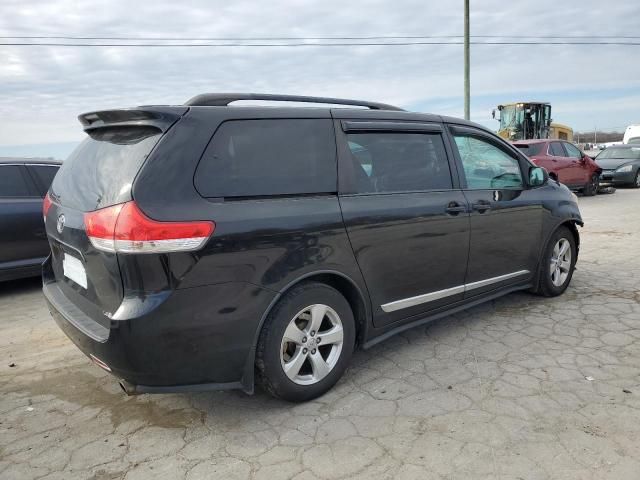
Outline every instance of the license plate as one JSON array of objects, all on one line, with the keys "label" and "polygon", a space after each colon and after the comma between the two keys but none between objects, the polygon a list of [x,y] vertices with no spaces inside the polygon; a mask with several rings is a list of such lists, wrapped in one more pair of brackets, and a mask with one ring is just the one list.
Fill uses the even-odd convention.
[{"label": "license plate", "polygon": [[63,262],[63,272],[65,276],[84,288],[87,289],[87,281],[86,272],[84,266],[80,260],[68,254],[64,253]]}]

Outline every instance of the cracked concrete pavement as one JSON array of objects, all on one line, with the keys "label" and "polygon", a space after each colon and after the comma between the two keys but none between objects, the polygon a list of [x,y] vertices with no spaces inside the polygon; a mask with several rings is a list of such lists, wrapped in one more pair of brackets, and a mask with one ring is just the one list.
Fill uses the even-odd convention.
[{"label": "cracked concrete pavement", "polygon": [[236,392],[125,397],[115,379],[90,363],[59,330],[46,310],[37,280],[0,284],[0,478],[5,479],[263,479],[536,479],[640,479],[640,259],[637,248],[640,237],[640,191],[620,190],[616,194],[579,199],[587,226],[582,231],[582,251],[572,285],[563,297],[548,300],[521,292],[410,331],[354,356],[353,365],[333,391],[312,403],[294,405],[273,400],[261,392],[252,397]]}]

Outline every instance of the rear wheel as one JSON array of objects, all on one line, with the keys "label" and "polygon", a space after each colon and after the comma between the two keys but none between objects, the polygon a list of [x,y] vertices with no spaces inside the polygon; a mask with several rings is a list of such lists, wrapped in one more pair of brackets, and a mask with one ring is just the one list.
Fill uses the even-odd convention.
[{"label": "rear wheel", "polygon": [[563,226],[554,232],[541,259],[538,284],[534,291],[541,295],[549,297],[557,296],[563,293],[567,288],[572,278],[577,258],[577,251],[576,242],[572,232],[568,228]]},{"label": "rear wheel", "polygon": [[637,170],[635,177],[633,184],[632,183],[633,188],[640,188],[640,169]]},{"label": "rear wheel", "polygon": [[592,196],[596,195],[599,187],[599,175],[597,174],[593,174],[588,182],[583,189],[583,194],[586,196]]},{"label": "rear wheel", "polygon": [[340,379],[350,360],[355,340],[355,324],[350,305],[340,293],[326,284],[314,283],[307,283],[296,287],[284,295],[269,315],[261,332],[256,353],[256,368],[258,381],[264,389],[277,398],[297,402],[310,400],[324,394]]}]

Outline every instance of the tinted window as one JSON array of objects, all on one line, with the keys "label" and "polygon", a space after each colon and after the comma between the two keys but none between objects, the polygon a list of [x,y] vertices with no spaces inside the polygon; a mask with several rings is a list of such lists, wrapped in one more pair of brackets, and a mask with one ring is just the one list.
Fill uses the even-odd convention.
[{"label": "tinted window", "polygon": [[537,155],[544,154],[544,150],[546,146],[544,143],[536,143],[532,144],[513,144],[522,152],[528,156],[533,156]]},{"label": "tinted window", "polygon": [[355,133],[348,135],[348,143],[352,157],[354,172],[355,188],[357,193],[395,192],[452,189],[450,170],[441,136],[436,134],[392,133]]},{"label": "tinted window", "polygon": [[198,167],[195,178],[196,189],[205,197],[236,197],[337,192],[335,145],[332,122],[327,119],[280,119],[274,120],[237,120],[224,122],[215,134]]},{"label": "tinted window", "polygon": [[455,140],[461,159],[467,183],[468,189],[495,189],[522,188],[523,184],[519,163],[517,159],[486,140],[466,135],[454,135]]},{"label": "tinted window", "polygon": [[569,143],[564,143],[565,150],[566,150],[569,157],[574,158],[581,159],[582,155],[579,149],[573,145]]},{"label": "tinted window", "polygon": [[21,171],[21,167],[12,165],[0,165],[0,198],[5,197],[29,197],[30,196],[29,188]]},{"label": "tinted window", "polygon": [[566,154],[560,142],[552,142],[549,148],[549,152],[551,156],[566,157]]},{"label": "tinted window", "polygon": [[34,165],[30,165],[28,168],[33,175],[36,179],[40,186],[39,189],[42,196],[46,193],[50,186],[58,170],[57,166]]},{"label": "tinted window", "polygon": [[62,204],[83,211],[89,211],[131,200],[131,184],[144,161],[161,136],[160,130],[149,127],[113,127],[97,129],[88,133],[89,137],[80,144],[63,164],[53,181],[51,190]]}]

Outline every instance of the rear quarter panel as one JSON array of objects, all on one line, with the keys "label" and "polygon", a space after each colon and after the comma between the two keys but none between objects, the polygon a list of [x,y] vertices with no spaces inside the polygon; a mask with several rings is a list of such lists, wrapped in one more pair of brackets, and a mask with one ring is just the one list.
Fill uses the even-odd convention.
[{"label": "rear quarter panel", "polygon": [[192,107],[188,113],[167,132],[137,177],[133,187],[133,197],[145,213],[153,219],[170,221],[209,220],[216,222],[214,235],[201,251],[191,254],[172,255],[169,267],[178,289],[210,284],[239,281],[278,291],[296,279],[316,270],[335,270],[349,277],[364,292],[364,286],[349,243],[343,223],[337,195],[302,196],[285,198],[235,199],[231,201],[203,198],[194,188],[194,174],[203,153],[218,127],[223,121],[237,119],[284,118],[332,118],[328,109],[281,109],[218,107]]}]

